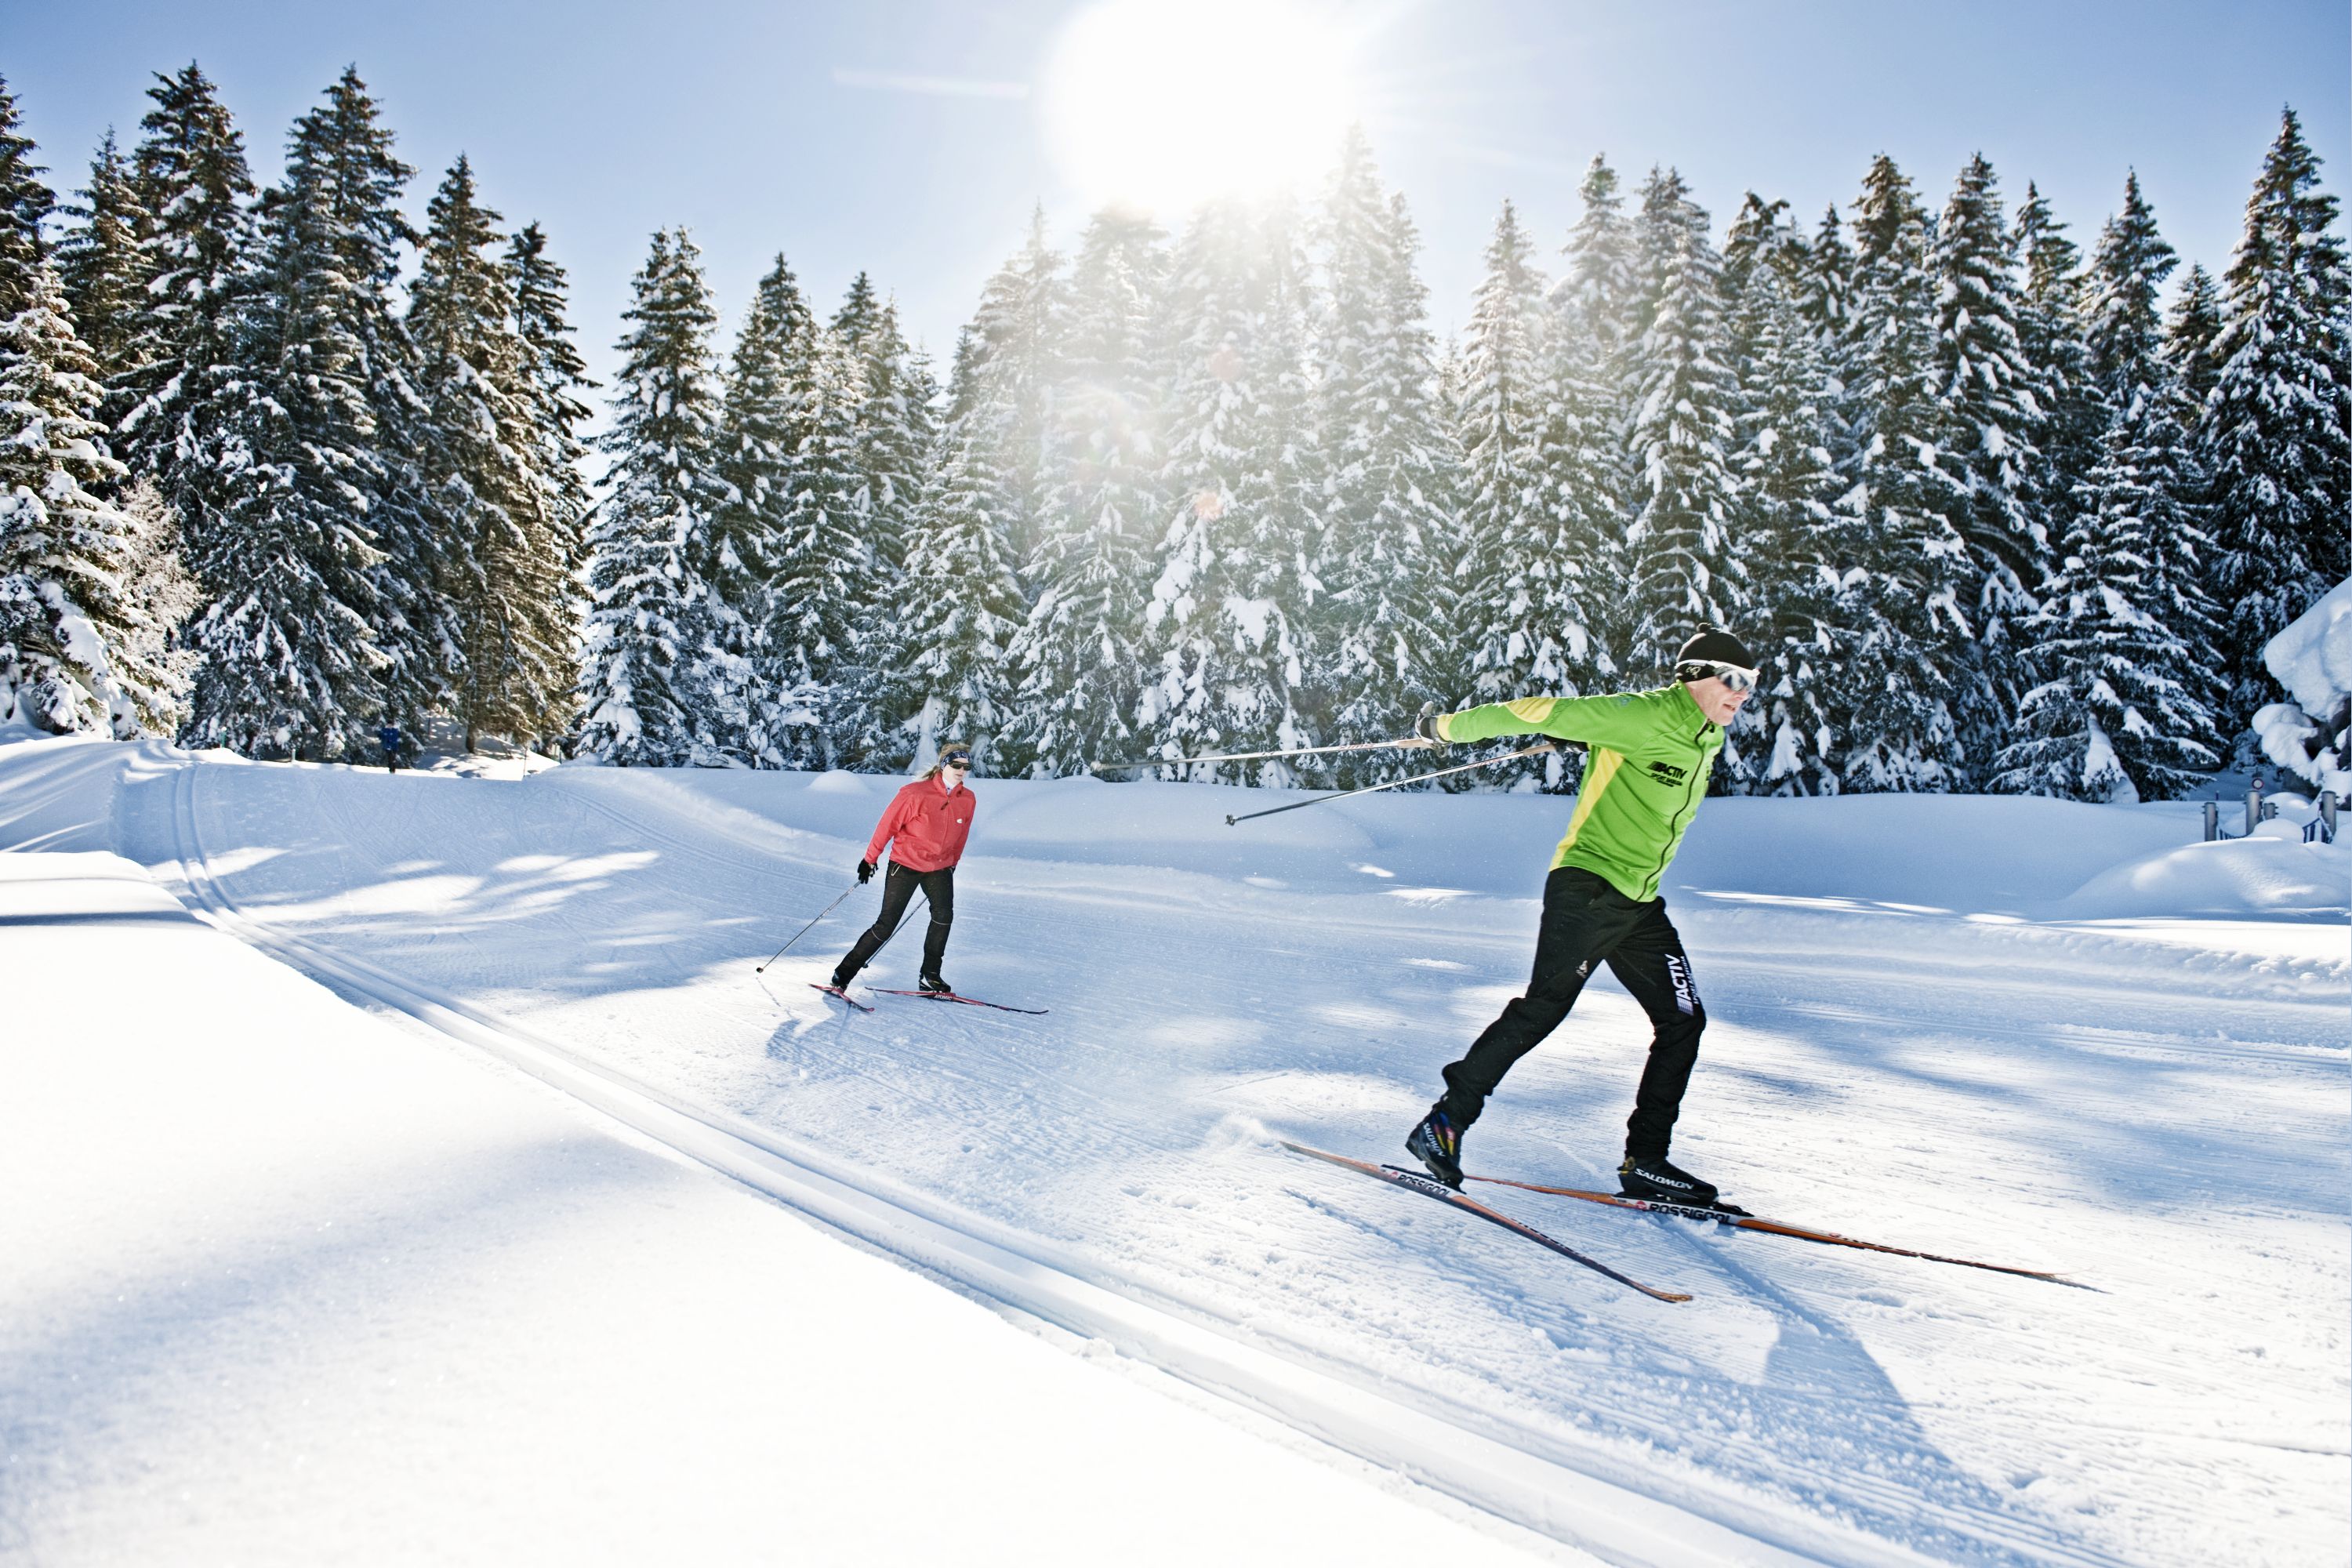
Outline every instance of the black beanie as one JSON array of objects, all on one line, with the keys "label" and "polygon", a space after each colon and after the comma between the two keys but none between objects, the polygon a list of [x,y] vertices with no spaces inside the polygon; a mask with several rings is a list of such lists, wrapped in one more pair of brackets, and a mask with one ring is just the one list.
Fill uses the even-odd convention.
[{"label": "black beanie", "polygon": [[1676,667],[1692,662],[1715,663],[1752,669],[1757,668],[1757,663],[1744,644],[1728,631],[1711,627],[1693,637],[1685,644],[1676,657]]}]

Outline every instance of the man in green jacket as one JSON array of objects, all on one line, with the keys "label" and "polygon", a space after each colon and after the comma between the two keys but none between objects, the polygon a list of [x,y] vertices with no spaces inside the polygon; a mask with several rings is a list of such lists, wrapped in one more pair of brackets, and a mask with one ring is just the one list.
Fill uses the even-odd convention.
[{"label": "man in green jacket", "polygon": [[1745,647],[1727,631],[1709,630],[1689,639],[1676,658],[1675,683],[1652,690],[1571,699],[1529,698],[1425,719],[1422,733],[1434,744],[1473,742],[1532,731],[1587,744],[1590,753],[1576,805],[1547,879],[1531,984],[1444,1074],[1448,1089],[1408,1137],[1406,1148],[1448,1185],[1461,1185],[1460,1140],[1510,1068],[1564,1020],[1595,964],[1604,963],[1647,1013],[1655,1031],[1629,1126],[1620,1188],[1628,1195],[1704,1205],[1716,1203],[1717,1189],[1667,1162],[1670,1139],[1706,1021],[1686,954],[1659,896],[1659,883],[1706,792],[1727,725],[1753,690],[1758,668]]}]

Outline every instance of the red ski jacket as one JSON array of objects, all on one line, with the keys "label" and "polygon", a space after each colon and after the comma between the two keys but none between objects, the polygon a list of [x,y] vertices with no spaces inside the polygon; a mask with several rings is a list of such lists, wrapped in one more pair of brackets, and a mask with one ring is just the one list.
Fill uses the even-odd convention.
[{"label": "red ski jacket", "polygon": [[914,871],[931,871],[956,866],[964,848],[976,804],[972,791],[960,784],[950,794],[937,777],[917,780],[901,788],[881,817],[865,855],[866,861],[879,863],[884,847],[894,839],[893,862]]}]

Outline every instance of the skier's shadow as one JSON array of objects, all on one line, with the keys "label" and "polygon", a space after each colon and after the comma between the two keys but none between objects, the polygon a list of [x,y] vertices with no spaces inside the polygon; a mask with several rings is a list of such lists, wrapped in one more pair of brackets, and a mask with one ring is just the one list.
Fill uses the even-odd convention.
[{"label": "skier's shadow", "polygon": [[[1728,1232],[1692,1232],[1685,1221],[1660,1216],[1649,1220],[1686,1253],[1703,1258],[1709,1269],[1739,1287],[1748,1300],[1772,1313],[1778,1330],[1759,1382],[1750,1388],[1759,1426],[1820,1438],[1827,1402],[1835,1402],[1839,1421],[1871,1428],[1866,1438],[1850,1435],[1834,1445],[1843,1454],[1873,1451],[1900,1458],[1899,1475],[1889,1471],[1903,1491],[1919,1494],[1936,1510],[1985,1520],[1990,1531],[1938,1526],[1918,1513],[1890,1514],[1875,1522],[1909,1538],[1931,1555],[1965,1557],[1983,1552],[1989,1540],[2027,1532],[2043,1537],[2042,1544],[2100,1563],[2113,1559],[2021,1500],[1984,1483],[1941,1449],[1912,1415],[1906,1399],[1855,1334],[1835,1317],[1809,1306],[1790,1290],[1738,1256],[1738,1246]],[[1872,1510],[1854,1494],[1844,1502],[1865,1515]]]}]

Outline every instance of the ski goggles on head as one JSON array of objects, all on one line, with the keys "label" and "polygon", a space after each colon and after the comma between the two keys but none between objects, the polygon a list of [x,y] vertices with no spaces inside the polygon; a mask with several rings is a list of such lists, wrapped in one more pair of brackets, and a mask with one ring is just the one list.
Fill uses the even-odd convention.
[{"label": "ski goggles on head", "polygon": [[971,765],[971,755],[968,752],[957,751],[942,754],[939,761],[941,768],[955,768],[968,770]]},{"label": "ski goggles on head", "polygon": [[1675,672],[1677,679],[1687,681],[1706,679],[1717,679],[1731,692],[1745,692],[1754,689],[1759,673],[1757,669],[1709,660],[1689,660],[1678,665]]}]

